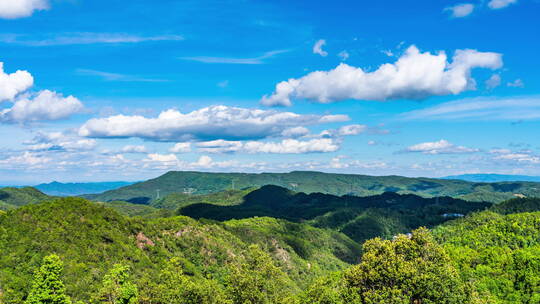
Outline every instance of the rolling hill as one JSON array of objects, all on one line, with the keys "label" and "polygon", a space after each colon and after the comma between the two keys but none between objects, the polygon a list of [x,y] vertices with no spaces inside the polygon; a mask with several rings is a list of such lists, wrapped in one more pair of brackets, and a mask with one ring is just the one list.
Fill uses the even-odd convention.
[{"label": "rolling hill", "polygon": [[51,197],[34,188],[30,187],[19,188],[9,187],[4,188],[0,188],[0,210],[7,210],[16,208],[24,205],[37,203],[42,202],[46,200],[51,199]]},{"label": "rolling hill", "polygon": [[342,233],[272,218],[256,218],[228,221],[223,223],[198,221],[182,216],[145,220],[123,216],[113,209],[78,198],[64,198],[39,204],[31,204],[0,214],[0,303],[22,303],[30,287],[32,274],[44,256],[54,253],[65,262],[64,278],[68,292],[76,300],[88,300],[97,290],[104,275],[118,262],[132,267],[134,279],[138,284],[142,295],[149,292],[151,284],[144,285],[157,279],[160,271],[173,257],[181,262],[183,271],[196,280],[211,279],[223,283],[228,275],[230,264],[242,258],[250,244],[257,244],[289,278],[292,290],[298,290],[309,284],[311,278],[342,269],[357,261],[360,254],[360,246]]},{"label": "rolling hill", "polygon": [[203,218],[224,221],[232,219],[240,219],[261,216],[280,218],[295,222],[306,222],[316,227],[333,229],[343,232],[354,240],[360,243],[370,238],[379,236],[388,238],[398,233],[404,233],[421,226],[432,227],[456,217],[462,216],[471,212],[483,210],[491,206],[491,203],[481,202],[469,202],[448,197],[425,198],[411,194],[401,194],[390,192],[367,197],[345,196],[336,196],[328,194],[316,193],[307,194],[294,192],[279,186],[268,185],[256,190],[251,191],[244,196],[242,203],[228,206],[205,203],[197,203],[184,206],[179,209],[177,213],[197,219]]},{"label": "rolling hill", "polygon": [[500,202],[515,197],[515,195],[534,196],[540,196],[540,183],[524,182],[477,183],[458,180],[433,179],[429,178],[412,178],[396,176],[372,176],[348,174],[335,174],[306,171],[296,171],[288,173],[262,173],[258,174],[238,173],[213,173],[182,171],[171,171],[157,178],[97,194],[83,196],[89,199],[97,201],[111,201],[120,200],[142,204],[148,204],[171,193],[204,194],[219,192],[224,190],[249,188],[267,185],[276,185],[296,191],[308,193],[320,192],[335,195],[351,194],[357,196],[365,196],[381,194],[385,192],[396,192],[402,194],[411,193],[427,197],[440,196],[449,196],[470,201],[479,201]]}]

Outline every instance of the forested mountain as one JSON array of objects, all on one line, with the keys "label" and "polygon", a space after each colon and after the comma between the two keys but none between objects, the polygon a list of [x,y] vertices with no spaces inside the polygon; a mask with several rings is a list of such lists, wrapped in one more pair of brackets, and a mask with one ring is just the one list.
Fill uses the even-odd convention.
[{"label": "forested mountain", "polygon": [[49,202],[28,205],[0,214],[0,303],[30,303],[50,295],[63,301],[54,303],[72,303],[79,300],[94,303],[281,303],[292,304],[325,303],[332,304],[407,303],[538,303],[540,291],[540,213],[505,213],[540,210],[540,199],[516,199],[496,207],[445,223],[430,231],[422,229],[384,239],[374,238],[364,243],[363,248],[343,234],[329,229],[314,228],[308,223],[294,223],[281,219],[258,217],[220,222],[197,220],[182,216],[146,220],[126,217],[103,205],[76,198],[65,198]]},{"label": "forested mountain", "polygon": [[44,201],[51,198],[51,197],[45,194],[34,188],[30,187],[19,188],[9,187],[4,188],[0,188],[0,210],[4,210],[13,209],[24,205],[36,203]]},{"label": "forested mountain", "polygon": [[410,193],[428,197],[439,196],[449,196],[471,201],[480,201],[499,202],[512,198],[516,195],[535,196],[540,192],[540,183],[524,182],[476,183],[459,180],[451,180],[424,178],[411,178],[396,176],[371,176],[347,174],[335,174],[316,172],[297,171],[288,173],[263,173],[259,174],[237,173],[214,173],[179,171],[172,171],[156,178],[99,194],[85,196],[86,198],[97,201],[109,201],[120,200],[143,204],[148,204],[157,199],[172,193],[203,194],[219,192],[224,190],[260,187],[266,185],[276,185],[299,192],[312,193],[317,192],[338,195],[352,194],[358,196],[366,196],[380,194],[385,192]]},{"label": "forested mountain", "polygon": [[55,181],[55,182],[40,184],[33,187],[37,189],[48,195],[59,196],[74,196],[86,194],[95,194],[133,184],[133,182],[125,182],[121,181],[117,182],[100,182],[78,183],[61,183]]},{"label": "forested mountain", "polygon": [[132,269],[133,278],[139,287],[142,297],[150,297],[153,288],[148,285],[157,278],[161,269],[165,267],[171,258],[175,258],[189,278],[203,284],[207,280],[224,285],[232,264],[242,261],[251,244],[256,244],[286,276],[287,289],[298,290],[310,283],[310,279],[322,274],[342,269],[358,260],[360,253],[359,245],[341,233],[283,220],[268,218],[255,218],[225,222],[201,222],[185,217],[176,217],[147,220],[128,218],[107,207],[76,198],[67,198],[45,203],[28,205],[0,215],[0,285],[1,303],[22,303],[30,287],[32,275],[44,256],[53,253],[59,256],[65,263],[64,279],[69,293],[74,299],[87,300],[98,291],[103,277],[117,263],[125,264]]},{"label": "forested mountain", "polygon": [[218,220],[222,221],[232,219],[248,218],[256,216],[265,216],[285,219],[296,222],[307,222],[314,226],[335,229],[343,232],[360,243],[372,237],[391,237],[396,234],[407,232],[422,226],[431,227],[456,217],[488,208],[492,204],[483,202],[469,202],[449,197],[425,198],[411,194],[400,194],[389,192],[368,197],[344,196],[336,196],[328,194],[316,193],[307,194],[294,192],[278,186],[268,185],[247,193],[240,204],[228,206],[205,203],[199,203],[188,205],[179,209],[177,213],[195,218],[202,218]]}]

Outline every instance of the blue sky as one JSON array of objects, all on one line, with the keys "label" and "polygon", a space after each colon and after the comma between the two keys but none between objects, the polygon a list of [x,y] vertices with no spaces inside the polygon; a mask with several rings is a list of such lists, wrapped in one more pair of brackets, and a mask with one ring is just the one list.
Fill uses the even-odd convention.
[{"label": "blue sky", "polygon": [[495,173],[540,175],[540,98],[539,55],[540,49],[539,0],[417,1],[217,1],[21,0],[4,0],[0,6],[0,62],[4,63],[0,78],[0,184],[29,184],[54,181],[142,180],[170,170],[277,172],[297,170],[436,177],[465,173]]}]

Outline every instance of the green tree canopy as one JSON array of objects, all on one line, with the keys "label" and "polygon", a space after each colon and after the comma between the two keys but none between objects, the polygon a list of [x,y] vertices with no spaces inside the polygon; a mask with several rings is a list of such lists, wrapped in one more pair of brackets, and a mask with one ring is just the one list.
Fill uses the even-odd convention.
[{"label": "green tree canopy", "polygon": [[49,255],[44,258],[41,267],[35,272],[33,284],[29,294],[24,304],[71,304],[71,300],[66,294],[65,286],[61,279],[63,268],[63,263],[57,255]]},{"label": "green tree canopy", "polygon": [[102,287],[99,292],[97,298],[97,302],[115,304],[133,304],[138,303],[138,291],[137,286],[129,281],[129,267],[117,263],[103,279]]},{"label": "green tree canopy", "polygon": [[361,263],[352,267],[345,272],[345,289],[342,295],[347,299],[346,303],[379,304],[439,304],[443,303],[450,304],[470,303],[470,296],[465,285],[461,280],[457,272],[443,248],[436,243],[427,229],[421,228],[408,235],[398,235],[392,240],[385,240],[378,238],[367,241],[364,245],[364,252]]}]

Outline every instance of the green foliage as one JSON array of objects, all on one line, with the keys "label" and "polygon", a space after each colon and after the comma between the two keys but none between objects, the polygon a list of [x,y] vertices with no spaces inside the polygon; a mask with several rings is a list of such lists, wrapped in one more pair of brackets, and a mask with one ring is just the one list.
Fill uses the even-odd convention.
[{"label": "green foliage", "polygon": [[156,280],[151,280],[151,287],[146,295],[141,296],[149,303],[201,304],[226,304],[231,302],[227,297],[223,287],[214,280],[191,277],[185,274],[183,270],[183,264],[181,260],[177,258],[172,258],[161,271]]},{"label": "green foliage", "polygon": [[528,212],[533,212],[540,211],[540,198],[514,198],[516,199],[509,200],[493,206],[491,209],[494,212],[502,214],[506,214]]},{"label": "green foliage", "polygon": [[[485,211],[466,218],[453,221],[434,230],[435,237],[443,243],[445,248],[460,271],[461,275],[465,280],[474,283],[475,292],[478,298],[486,303],[540,303],[540,212],[503,215]],[[505,205],[512,206],[523,201],[513,201]]]},{"label": "green foliage", "polygon": [[237,265],[233,267],[227,283],[228,289],[234,304],[273,304],[284,303],[285,295],[291,294],[285,289],[292,284],[288,282],[288,278],[273,262],[271,258],[256,245],[251,245],[248,249],[245,255],[245,259]]},{"label": "green foliage", "polygon": [[136,285],[130,282],[129,267],[121,264],[118,264],[113,266],[109,273],[104,277],[101,288],[97,294],[96,298],[96,302],[100,303],[119,304],[133,304],[138,303],[138,289]]},{"label": "green foliage", "polygon": [[150,203],[150,205],[156,208],[163,208],[171,210],[176,210],[179,208],[194,204],[210,204],[224,206],[238,205],[242,203],[246,195],[256,189],[254,187],[241,190],[226,190],[213,193],[193,195],[182,193],[172,193],[160,199],[155,200]]},{"label": "green foliage", "polygon": [[262,216],[281,218],[297,222],[308,221],[311,225],[322,228],[329,228],[341,231],[359,243],[374,237],[382,237],[389,238],[398,233],[403,233],[422,226],[432,227],[453,218],[447,214],[467,214],[473,211],[483,210],[492,204],[482,202],[472,203],[448,197],[426,198],[410,194],[405,195],[389,192],[369,197],[339,196],[317,193],[306,194],[296,192],[277,186],[268,185],[248,193],[244,198],[242,204],[233,206],[219,206],[212,204],[193,204],[179,209],[177,213],[195,218],[205,218],[217,220],[224,220]]},{"label": "green foliage", "polygon": [[341,233],[312,227],[308,225],[267,218],[247,219],[221,223],[209,221],[198,221],[182,216],[150,219],[129,218],[103,205],[76,198],[64,198],[45,203],[29,205],[10,211],[0,217],[0,285],[3,293],[3,301],[7,304],[20,304],[30,289],[33,270],[37,268],[43,256],[55,252],[65,263],[64,276],[67,292],[75,300],[87,301],[98,294],[104,276],[117,264],[130,266],[132,281],[138,285],[141,303],[153,303],[147,297],[153,289],[151,282],[155,280],[171,258],[176,258],[182,266],[183,272],[198,289],[194,294],[205,294],[205,290],[214,290],[216,285],[224,286],[230,272],[230,266],[242,258],[250,244],[256,243],[267,252],[276,265],[294,282],[292,289],[309,284],[309,280],[328,271],[345,269],[354,258],[359,256],[358,245]]},{"label": "green foliage", "polygon": [[162,196],[183,191],[194,191],[194,194],[207,194],[232,189],[233,184],[236,189],[259,187],[266,185],[275,185],[307,193],[313,193],[318,192],[337,195],[351,194],[357,196],[366,196],[379,194],[389,191],[405,194],[412,193],[427,197],[440,196],[446,196],[459,197],[473,201],[483,201],[498,202],[513,198],[514,193],[529,196],[535,196],[538,192],[539,184],[531,182],[476,183],[457,180],[451,180],[420,178],[411,178],[396,176],[370,176],[347,174],[333,174],[318,172],[298,171],[287,173],[268,173],[256,174],[234,173],[211,173],[182,171],[184,172],[172,171],[157,178],[109,191],[96,195],[88,195],[87,198],[98,201],[106,201],[121,200],[149,204],[157,198],[157,192],[158,188]]},{"label": "green foliage", "polygon": [[45,257],[40,268],[35,272],[32,287],[24,304],[71,304],[71,300],[66,294],[66,290],[64,284],[61,279],[63,268],[63,263],[57,255],[51,255]]},{"label": "green foliage", "polygon": [[452,265],[448,256],[442,247],[437,244],[426,229],[418,229],[409,236],[405,235],[399,235],[393,240],[385,240],[378,238],[367,241],[364,245],[364,252],[361,263],[351,268],[345,272],[345,283],[347,291],[344,295],[348,303],[393,303],[397,304],[422,303],[428,304],[443,303],[469,303],[470,299],[465,285],[460,279],[458,272]]},{"label": "green foliage", "polygon": [[29,204],[33,204],[45,201],[53,198],[49,196],[32,187],[17,188],[9,187],[5,188],[0,188],[0,210],[7,210],[16,208],[25,205]]}]

